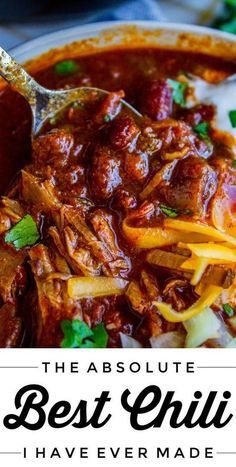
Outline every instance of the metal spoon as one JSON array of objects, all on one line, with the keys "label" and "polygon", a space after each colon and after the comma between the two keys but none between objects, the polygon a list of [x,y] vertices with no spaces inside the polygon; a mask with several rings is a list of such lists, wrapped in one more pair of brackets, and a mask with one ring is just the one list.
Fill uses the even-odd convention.
[{"label": "metal spoon", "polygon": [[236,111],[236,74],[234,74],[216,84],[212,84],[198,77],[192,75],[188,75],[189,81],[189,85],[193,87],[195,99],[191,102],[189,106],[196,105],[195,98],[197,101],[197,103],[201,102],[205,104],[211,104],[215,105],[216,109],[216,121],[215,126],[221,130],[226,131],[230,133],[236,138],[236,128],[233,127],[230,117],[230,113],[233,111]]},{"label": "metal spoon", "polygon": [[[38,133],[43,125],[47,120],[52,118],[61,110],[70,104],[76,101],[76,102],[86,104],[86,102],[92,99],[99,99],[103,96],[108,95],[107,91],[101,89],[89,87],[82,87],[66,90],[57,91],[53,90],[48,90],[35,81],[25,70],[22,66],[17,63],[4,49],[0,47],[0,74],[9,84],[27,100],[31,107],[33,117],[32,130],[32,137],[34,138]],[[125,101],[121,100],[122,105],[128,109],[136,118],[141,116],[140,113]]]}]

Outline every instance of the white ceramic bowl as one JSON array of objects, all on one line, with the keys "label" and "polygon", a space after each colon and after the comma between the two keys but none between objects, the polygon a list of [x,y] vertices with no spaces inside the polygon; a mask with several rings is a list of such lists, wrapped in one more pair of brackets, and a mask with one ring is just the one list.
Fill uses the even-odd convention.
[{"label": "white ceramic bowl", "polygon": [[[31,60],[51,49],[60,48],[68,44],[73,43],[69,50],[71,55],[80,53],[80,48],[83,53],[114,47],[133,47],[142,45],[167,47],[209,53],[221,57],[236,59],[236,36],[211,29],[203,27],[189,25],[170,23],[162,23],[155,21],[112,22],[110,21],[79,26],[51,33],[25,43],[11,50],[12,55],[21,63]],[[69,52],[65,48],[65,55]]]}]

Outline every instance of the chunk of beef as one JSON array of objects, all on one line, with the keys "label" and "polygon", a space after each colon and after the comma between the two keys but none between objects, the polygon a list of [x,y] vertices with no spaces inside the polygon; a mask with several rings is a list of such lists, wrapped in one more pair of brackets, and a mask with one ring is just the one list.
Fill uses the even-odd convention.
[{"label": "chunk of beef", "polygon": [[171,115],[173,103],[172,98],[172,92],[166,81],[161,79],[159,80],[153,80],[145,83],[141,91],[139,100],[140,104],[139,106],[140,110],[143,114],[147,114],[151,119],[156,120],[162,120],[167,118]]},{"label": "chunk of beef", "polygon": [[122,209],[126,211],[127,210],[133,209],[137,207],[137,201],[135,195],[130,193],[126,190],[122,189],[118,189],[113,204],[115,208]]},{"label": "chunk of beef", "polygon": [[[151,156],[156,153],[157,153],[161,150],[163,143],[162,137],[159,136],[154,126],[155,124],[151,122],[149,118],[143,118],[143,123],[142,127],[141,134],[137,140],[136,146],[137,150],[145,153],[150,156]],[[161,122],[158,123],[161,124]]]},{"label": "chunk of beef", "polygon": [[196,154],[204,158],[209,157],[212,153],[212,146],[199,139],[197,135],[187,123],[183,121],[170,118],[163,121],[149,123],[149,125],[145,127],[142,134],[142,138],[139,138],[137,145],[139,149],[145,148],[149,139],[159,142],[159,148],[157,149],[161,156],[165,160],[172,161],[176,159],[180,159],[189,155],[194,155]]},{"label": "chunk of beef", "polygon": [[92,163],[89,180],[91,189],[94,196],[99,199],[105,200],[111,197],[117,187],[121,184],[122,180],[120,174],[120,161],[112,152],[109,147],[103,146],[96,146],[92,159]]},{"label": "chunk of beef", "polygon": [[62,338],[62,334],[60,328],[60,322],[64,319],[82,318],[81,307],[79,301],[71,299],[68,295],[66,283],[64,279],[65,275],[65,270],[59,271],[57,269],[59,263],[54,258],[53,252],[43,245],[40,244],[31,248],[29,253],[31,266],[34,276],[37,288],[37,307],[38,315],[37,338],[37,345],[40,347],[58,347]]},{"label": "chunk of beef", "polygon": [[95,115],[94,119],[97,124],[101,125],[110,121],[118,114],[121,108],[121,99],[125,96],[124,91],[120,91],[114,92],[110,92],[102,101],[99,105],[99,107]]},{"label": "chunk of beef", "polygon": [[125,148],[136,138],[140,131],[138,127],[134,121],[132,117],[126,116],[122,116],[117,118],[112,122],[109,133],[110,142],[112,146],[115,150],[121,150]]},{"label": "chunk of beef", "polygon": [[141,280],[150,301],[157,300],[160,295],[160,291],[159,286],[157,282],[157,280],[155,276],[149,272],[147,272],[144,268],[141,272]]},{"label": "chunk of beef", "polygon": [[88,226],[81,216],[79,214],[77,210],[69,207],[65,207],[63,213],[65,220],[73,229],[78,236],[78,239],[83,242],[83,244],[86,248],[90,248],[95,258],[102,262],[106,263],[112,260],[112,256],[104,244],[100,241],[97,238],[88,227]]},{"label": "chunk of beef", "polygon": [[126,274],[130,268],[130,264],[129,260],[118,246],[112,224],[112,216],[103,210],[97,210],[91,215],[91,220],[96,236],[88,226],[77,210],[70,207],[63,207],[57,221],[58,228],[52,226],[48,231],[53,240],[60,254],[64,257],[75,273],[79,274],[83,273],[86,276],[95,276],[101,273],[101,269],[106,276],[114,276]]},{"label": "chunk of beef", "polygon": [[142,152],[129,152],[127,151],[125,155],[125,174],[127,178],[131,181],[135,181],[140,182],[144,180],[147,176],[149,172],[149,159],[147,154]]},{"label": "chunk of beef", "polygon": [[196,301],[196,296],[190,283],[187,278],[181,278],[175,277],[177,278],[171,277],[173,278],[167,279],[167,280],[162,291],[163,301],[171,304],[174,309],[178,311],[182,311],[186,309]]},{"label": "chunk of beef", "polygon": [[66,245],[66,250],[69,256],[72,261],[72,265],[74,270],[78,269],[86,276],[95,276],[99,274],[101,269],[101,264],[94,259],[91,251],[87,248],[78,245],[78,237],[68,225],[64,230],[64,237]]},{"label": "chunk of beef", "polygon": [[232,285],[235,280],[236,276],[236,272],[235,268],[233,264],[228,266],[224,265],[225,266],[219,265],[211,265],[207,267],[205,271],[200,280],[195,288],[195,290],[198,295],[202,295],[208,286],[213,285],[219,286],[225,289],[229,289]]},{"label": "chunk of beef", "polygon": [[191,156],[186,159],[179,161],[173,173],[173,175],[169,184],[164,185],[159,190],[160,195],[165,203],[169,206],[182,210],[189,210],[199,217],[203,217],[207,211],[208,204],[215,192],[217,187],[217,177],[216,173],[212,167],[204,161],[198,157]]},{"label": "chunk of beef", "polygon": [[48,213],[52,211],[60,208],[61,204],[59,200],[56,192],[55,187],[51,180],[40,181],[40,179],[29,172],[24,170],[22,173],[22,196],[25,202],[31,205],[36,209],[41,210],[46,213]]},{"label": "chunk of beef", "polygon": [[152,302],[158,299],[160,294],[159,293],[159,287],[156,279],[154,275],[144,269],[141,272],[140,283],[136,280],[131,281],[125,293],[128,300],[131,306],[139,315],[144,316],[148,311],[148,310],[152,309]]},{"label": "chunk of beef", "polygon": [[86,172],[85,167],[81,164],[72,164],[66,168],[66,173],[63,171],[57,179],[57,185],[60,191],[61,197],[64,204],[68,204],[74,206],[82,211],[87,209],[89,206],[89,199],[86,203],[86,198],[88,194],[88,189],[86,179]]},{"label": "chunk of beef", "polygon": [[147,225],[147,223],[155,213],[156,211],[155,207],[155,203],[147,201],[144,201],[140,206],[135,209],[130,213],[129,214],[129,218],[134,225],[137,226]]},{"label": "chunk of beef", "polygon": [[134,280],[132,281],[131,281],[126,291],[126,296],[129,303],[133,310],[135,310],[139,315],[144,316],[147,311],[150,307],[150,302],[144,291],[142,291],[142,290],[138,282],[139,281]]},{"label": "chunk of beef", "polygon": [[40,136],[35,140],[33,142],[33,159],[37,166],[51,165],[56,168],[64,167],[67,163],[74,143],[74,139],[72,134],[62,129],[53,129],[48,133]]},{"label": "chunk of beef", "polygon": [[113,259],[103,266],[103,270],[104,274],[108,275],[117,276],[122,276],[129,271],[130,267],[130,263],[119,246],[115,232],[113,228],[113,216],[104,210],[102,209],[97,209],[92,215],[90,219],[96,234],[99,239],[110,254]]}]

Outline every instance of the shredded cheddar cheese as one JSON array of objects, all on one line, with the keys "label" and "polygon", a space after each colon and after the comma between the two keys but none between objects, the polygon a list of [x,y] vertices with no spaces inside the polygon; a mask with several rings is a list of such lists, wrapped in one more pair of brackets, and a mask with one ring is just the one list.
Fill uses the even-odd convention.
[{"label": "shredded cheddar cheese", "polygon": [[153,303],[158,309],[162,315],[167,321],[172,322],[183,322],[192,318],[202,312],[206,307],[210,307],[216,300],[222,292],[222,287],[212,285],[206,288],[206,289],[199,299],[190,307],[184,311],[178,312],[173,309],[171,305],[167,303],[154,301]]},{"label": "shredded cheddar cheese", "polygon": [[99,276],[101,277],[73,277],[68,279],[67,285],[67,289],[69,297],[75,299],[79,299],[89,297],[97,297],[115,295],[123,294],[125,289],[129,282],[120,278],[115,278],[105,277]]},{"label": "shredded cheddar cheese", "polygon": [[213,227],[205,224],[194,222],[186,221],[175,219],[165,219],[164,226],[169,229],[172,229],[183,232],[188,232],[189,239],[191,237],[190,233],[197,233],[207,237],[205,237],[206,241],[227,242],[231,245],[236,246],[236,238],[225,233],[220,231]]},{"label": "shredded cheddar cheese", "polygon": [[205,271],[209,263],[207,258],[198,258],[196,262],[196,267],[193,276],[191,280],[191,284],[193,285],[197,285]]},{"label": "shredded cheddar cheese", "polygon": [[216,259],[223,263],[226,261],[229,262],[236,262],[236,250],[219,244],[210,243],[196,244],[188,243],[187,246],[189,249],[195,256],[204,258],[208,258],[214,260]]},{"label": "shredded cheddar cheese", "polygon": [[189,235],[189,232],[186,231],[182,232],[177,230],[156,226],[158,227],[134,227],[129,224],[129,219],[126,218],[123,222],[122,226],[123,232],[127,239],[135,246],[139,248],[152,249],[150,248],[161,247],[171,245],[176,243],[181,242],[187,243],[190,239],[195,242],[202,242],[206,241],[206,236],[197,233]]}]

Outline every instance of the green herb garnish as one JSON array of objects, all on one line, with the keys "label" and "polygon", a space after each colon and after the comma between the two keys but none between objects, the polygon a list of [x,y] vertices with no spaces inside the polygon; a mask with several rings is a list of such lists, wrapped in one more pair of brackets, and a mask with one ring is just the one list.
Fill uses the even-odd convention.
[{"label": "green herb garnish", "polygon": [[224,303],[226,304],[223,304],[223,309],[226,314],[230,317],[232,317],[234,314],[234,310],[228,303]]},{"label": "green herb garnish", "polygon": [[186,101],[185,92],[188,86],[188,83],[186,83],[178,81],[171,79],[167,79],[167,82],[170,87],[172,91],[172,96],[175,103],[183,107],[185,105]]},{"label": "green herb garnish", "polygon": [[78,71],[78,65],[76,61],[72,60],[63,60],[65,61],[58,62],[54,67],[55,72],[59,75],[67,75],[72,74]]},{"label": "green herb garnish", "polygon": [[161,211],[166,215],[169,217],[175,218],[176,217],[180,214],[180,211],[178,209],[174,208],[161,204],[160,207]]},{"label": "green herb garnish", "polygon": [[231,124],[233,128],[236,128],[236,110],[232,110],[230,111],[229,112],[229,117]]},{"label": "green herb garnish", "polygon": [[37,227],[36,223],[30,215],[27,215],[19,221],[5,236],[5,242],[14,245],[15,249],[20,249],[24,247],[33,245],[39,240],[40,236]]},{"label": "green herb garnish", "polygon": [[209,140],[209,123],[205,121],[204,121],[200,123],[193,128],[194,130],[198,135],[201,139],[205,140]]},{"label": "green herb garnish", "polygon": [[174,218],[180,215],[191,216],[193,215],[193,211],[189,210],[191,209],[186,209],[180,210],[182,209],[175,208],[162,204],[160,206],[161,211],[166,215],[166,216]]},{"label": "green herb garnish", "polygon": [[225,23],[221,24],[220,28],[219,29],[226,32],[234,34],[236,34],[236,17],[233,17],[231,20]]},{"label": "green herb garnish", "polygon": [[236,0],[224,0],[227,5],[232,6],[236,8]]},{"label": "green herb garnish", "polygon": [[235,168],[236,168],[236,159],[232,161],[232,167]]},{"label": "green herb garnish", "polygon": [[108,123],[108,121],[109,123],[111,119],[109,114],[106,114],[104,117],[104,122]]},{"label": "green herb garnish", "polygon": [[221,3],[223,3],[223,7],[220,12],[220,14],[213,23],[213,27],[214,27],[223,31],[231,33],[236,34],[236,0],[225,0]]},{"label": "green herb garnish", "polygon": [[78,320],[63,320],[61,323],[61,328],[64,334],[64,338],[61,343],[61,348],[106,348],[108,340],[108,335],[103,324],[98,325],[91,330],[85,322]]}]

